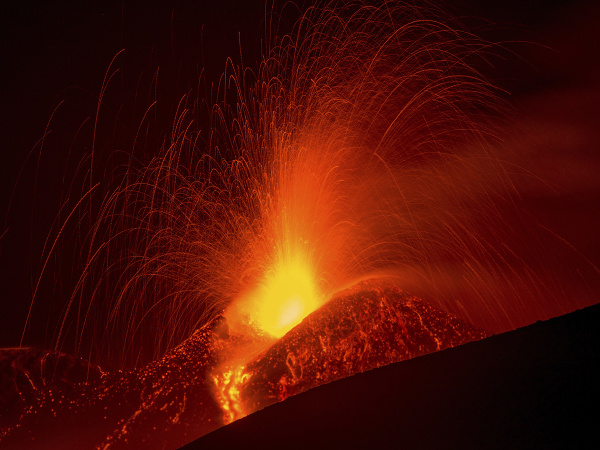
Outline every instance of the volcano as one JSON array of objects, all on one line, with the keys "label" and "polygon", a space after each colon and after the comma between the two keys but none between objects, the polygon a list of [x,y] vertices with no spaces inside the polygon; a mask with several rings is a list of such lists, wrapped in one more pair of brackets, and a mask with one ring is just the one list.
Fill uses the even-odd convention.
[{"label": "volcano", "polygon": [[[243,336],[231,332],[224,317],[218,317],[165,356],[141,369],[129,371],[106,371],[66,355],[28,350],[6,350],[3,359],[3,407],[12,423],[4,423],[2,443],[4,448],[102,448],[124,448],[135,445],[151,448],[176,448],[229,422],[314,387],[378,367],[486,337],[485,332],[440,310],[423,300],[383,283],[369,283],[345,291],[308,316],[282,338],[273,343],[261,333]],[[257,343],[267,347],[242,366],[230,366],[234,350],[256,348]],[[43,360],[62,360],[71,369],[39,371]],[[88,373],[87,381],[81,381],[82,373]]]},{"label": "volcano", "polygon": [[377,287],[370,285],[346,291],[308,317],[262,354],[243,367],[236,368],[235,381],[230,380],[218,397],[226,410],[234,412],[236,418],[308,390],[314,387],[378,367],[458,345],[485,337],[485,332],[434,307],[425,301],[392,287]]}]

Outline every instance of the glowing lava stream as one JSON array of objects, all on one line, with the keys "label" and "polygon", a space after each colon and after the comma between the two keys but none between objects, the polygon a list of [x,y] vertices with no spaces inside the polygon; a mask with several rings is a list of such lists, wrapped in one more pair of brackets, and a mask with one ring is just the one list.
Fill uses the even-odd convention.
[{"label": "glowing lava stream", "polygon": [[244,372],[245,366],[240,365],[232,369],[217,374],[213,376],[213,381],[216,389],[215,394],[216,399],[223,411],[223,420],[226,425],[249,414],[244,411],[241,405],[240,392],[240,388],[251,375]]},{"label": "glowing lava stream", "polygon": [[221,362],[212,377],[215,385],[215,397],[223,410],[225,423],[229,423],[248,414],[242,407],[240,399],[240,387],[252,374],[245,371],[246,364],[268,348],[324,303],[325,297],[319,293],[311,267],[304,259],[297,257],[279,264],[265,275],[263,282],[232,304],[225,313],[228,333],[235,336],[244,343],[238,348],[226,347]]}]

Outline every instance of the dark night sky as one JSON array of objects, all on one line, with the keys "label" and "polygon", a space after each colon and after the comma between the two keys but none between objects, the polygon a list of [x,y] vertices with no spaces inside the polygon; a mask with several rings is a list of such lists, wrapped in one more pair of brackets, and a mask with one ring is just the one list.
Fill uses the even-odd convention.
[{"label": "dark night sky", "polygon": [[[171,118],[178,99],[195,83],[201,66],[205,68],[208,83],[217,81],[227,58],[238,54],[238,31],[241,37],[245,65],[256,66],[259,54],[264,8],[263,0],[232,0],[181,2],[148,2],[123,0],[78,2],[2,2],[0,45],[2,72],[0,120],[2,132],[0,160],[0,347],[18,345],[36,275],[40,267],[40,247],[59,206],[62,172],[82,155],[68,155],[68,144],[79,125],[92,114],[105,72],[112,57],[124,47],[125,51],[116,64],[122,72],[115,85],[114,103],[136,97],[129,91],[141,79],[140,98],[147,98],[150,78],[160,66],[159,89],[164,100],[163,115]],[[531,44],[506,44],[521,57],[497,60],[498,82],[514,94],[514,101],[533,106],[533,112],[542,109],[540,102],[527,100],[579,89],[597,97],[600,54],[600,37],[597,26],[600,8],[597,2],[557,0],[528,2],[516,0],[485,2],[471,0],[449,1],[449,8],[456,16],[479,17],[492,21],[465,19],[465,23],[478,25],[484,37],[494,40],[521,40],[539,42],[558,51]],[[565,215],[548,213],[557,229],[593,262],[600,263],[600,247],[594,231],[600,223],[597,213],[589,213],[600,198],[598,184],[587,182],[578,192],[578,201],[570,220],[563,220]],[[51,129],[71,130],[61,145],[49,144],[39,161],[39,173],[35,176],[38,153],[35,149],[27,161],[27,156],[41,136],[54,108],[63,100]],[[589,167],[600,168],[597,146],[581,145],[572,160],[587,161]],[[584,112],[578,103],[570,104],[573,112],[563,110],[562,114],[577,121]],[[48,322],[48,331],[37,335],[37,343],[47,340],[53,325]],[[585,117],[592,123],[598,122],[597,112],[593,109]],[[12,207],[6,215],[13,190]],[[31,196],[35,185],[38,194]],[[23,173],[17,184],[19,170]]]}]

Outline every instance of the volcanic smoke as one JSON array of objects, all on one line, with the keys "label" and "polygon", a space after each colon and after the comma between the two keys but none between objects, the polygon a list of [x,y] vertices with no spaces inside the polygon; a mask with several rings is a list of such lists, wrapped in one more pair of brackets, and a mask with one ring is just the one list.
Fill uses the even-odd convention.
[{"label": "volcanic smoke", "polygon": [[180,99],[171,130],[148,163],[138,165],[133,150],[142,139],[136,134],[128,163],[103,179],[96,142],[100,112],[122,54],[117,54],[107,71],[98,106],[82,196],[67,200],[48,242],[47,262],[72,228],[78,235],[75,259],[82,269],[57,328],[55,351],[38,353],[22,349],[3,354],[2,367],[6,373],[4,443],[16,446],[20,439],[36,439],[40,446],[120,448],[134,441],[159,448],[180,446],[224,424],[313,387],[380,366],[463,343],[572,310],[574,305],[557,299],[554,281],[542,262],[548,260],[548,249],[536,239],[511,178],[510,155],[500,152],[493,122],[509,110],[501,101],[502,93],[487,80],[485,54],[491,45],[471,35],[434,8],[386,3],[378,8],[358,1],[307,8],[287,35],[277,35],[276,13],[267,18],[267,37],[260,65],[254,70],[230,61],[211,102],[188,95]]}]

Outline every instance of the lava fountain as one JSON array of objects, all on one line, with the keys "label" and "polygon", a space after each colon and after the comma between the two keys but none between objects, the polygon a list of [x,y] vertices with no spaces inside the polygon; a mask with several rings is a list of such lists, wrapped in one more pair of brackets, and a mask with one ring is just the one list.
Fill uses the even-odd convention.
[{"label": "lava fountain", "polygon": [[[208,113],[188,95],[181,98],[169,138],[150,161],[139,169],[131,162],[117,179],[100,180],[92,152],[84,191],[49,241],[59,242],[74,221],[81,238],[82,269],[57,330],[57,348],[70,347],[88,359],[128,371],[105,371],[71,391],[47,379],[29,395],[15,382],[18,421],[5,429],[9,444],[27,429],[46,430],[48,422],[68,427],[76,423],[85,445],[114,449],[133,441],[160,446],[180,445],[223,424],[309,388],[376,367],[484,337],[487,332],[503,331],[573,309],[574,304],[557,299],[550,273],[541,263],[549,257],[545,246],[538,246],[511,179],[509,156],[499,153],[492,121],[506,111],[495,88],[482,73],[489,44],[456,27],[438,11],[387,2],[381,6],[352,2],[307,8],[289,34],[276,37],[274,21],[268,21],[268,39],[257,71],[229,63]],[[101,92],[108,91],[114,70],[112,63]],[[9,361],[11,375],[30,372],[17,366]],[[106,193],[98,204],[95,195],[101,188]]]}]

